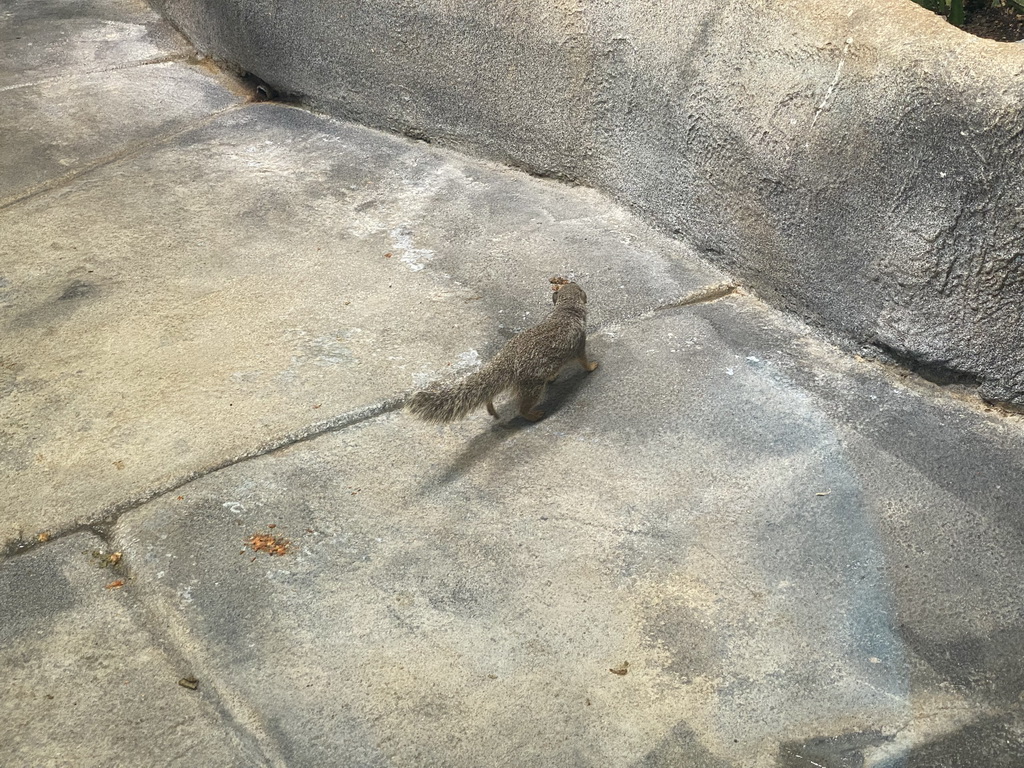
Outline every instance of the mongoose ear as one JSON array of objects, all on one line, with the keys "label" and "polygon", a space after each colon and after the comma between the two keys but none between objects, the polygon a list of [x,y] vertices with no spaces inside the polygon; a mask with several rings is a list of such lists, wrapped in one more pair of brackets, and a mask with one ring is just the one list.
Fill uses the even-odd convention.
[{"label": "mongoose ear", "polygon": [[558,292],[561,285],[552,285],[552,300],[555,305],[558,299]]}]

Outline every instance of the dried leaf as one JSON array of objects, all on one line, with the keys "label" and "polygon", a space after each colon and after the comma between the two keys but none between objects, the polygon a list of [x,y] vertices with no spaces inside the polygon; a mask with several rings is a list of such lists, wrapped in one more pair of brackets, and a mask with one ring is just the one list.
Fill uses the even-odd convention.
[{"label": "dried leaf", "polygon": [[287,539],[268,534],[256,534],[249,538],[246,542],[254,552],[264,552],[270,555],[279,556],[287,554],[290,550],[291,543]]}]

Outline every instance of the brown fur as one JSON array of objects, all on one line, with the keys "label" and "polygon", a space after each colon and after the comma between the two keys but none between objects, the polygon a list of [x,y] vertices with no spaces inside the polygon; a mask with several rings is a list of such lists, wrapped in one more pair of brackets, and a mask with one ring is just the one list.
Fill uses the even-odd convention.
[{"label": "brown fur", "polygon": [[553,296],[554,309],[544,321],[512,338],[495,357],[478,371],[449,386],[432,388],[415,393],[407,405],[409,411],[426,421],[447,422],[462,418],[479,405],[485,404],[489,414],[498,418],[492,400],[505,391],[512,390],[518,401],[520,414],[528,420],[536,421],[545,415],[535,407],[541,399],[546,385],[556,377],[560,369],[574,358],[588,371],[596,369],[598,364],[586,358],[586,294],[579,285],[567,282],[556,286]]}]

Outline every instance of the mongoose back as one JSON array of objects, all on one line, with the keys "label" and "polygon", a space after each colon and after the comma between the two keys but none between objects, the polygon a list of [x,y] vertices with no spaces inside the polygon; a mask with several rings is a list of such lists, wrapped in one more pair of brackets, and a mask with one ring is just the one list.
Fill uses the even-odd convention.
[{"label": "mongoose back", "polygon": [[448,386],[437,385],[414,394],[408,404],[408,410],[419,418],[434,422],[448,422],[462,418],[481,404],[486,404],[489,415],[499,418],[492,400],[502,393],[511,389],[518,400],[519,412],[526,420],[537,421],[545,414],[535,407],[542,397],[546,384],[553,380],[566,363],[575,358],[588,371],[596,370],[598,363],[587,359],[585,326],[587,295],[577,283],[554,279],[554,308],[545,321],[514,336],[495,357],[478,371]]}]

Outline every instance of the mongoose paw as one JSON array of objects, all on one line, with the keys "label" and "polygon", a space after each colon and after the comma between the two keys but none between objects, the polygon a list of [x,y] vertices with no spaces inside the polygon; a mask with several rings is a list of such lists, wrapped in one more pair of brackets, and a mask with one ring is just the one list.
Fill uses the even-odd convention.
[{"label": "mongoose paw", "polygon": [[526,419],[532,422],[538,421],[544,417],[544,412],[540,410],[534,409],[528,412],[521,412],[521,415]]},{"label": "mongoose paw", "polygon": [[598,361],[591,361],[584,365],[585,370],[591,372],[598,368]]}]

